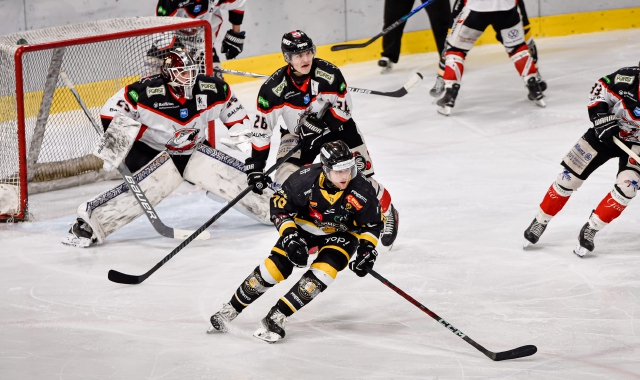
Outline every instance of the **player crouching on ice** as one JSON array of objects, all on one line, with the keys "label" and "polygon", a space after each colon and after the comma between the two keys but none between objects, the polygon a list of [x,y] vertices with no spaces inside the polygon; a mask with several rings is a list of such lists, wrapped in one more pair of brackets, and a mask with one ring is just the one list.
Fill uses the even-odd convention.
[{"label": "player crouching on ice", "polygon": [[324,60],[315,57],[316,48],[311,38],[302,31],[296,30],[284,34],[281,41],[281,49],[287,65],[277,70],[260,88],[257,101],[257,114],[253,126],[251,140],[252,146],[251,157],[246,160],[246,172],[249,185],[254,185],[254,192],[260,193],[272,180],[263,173],[269,153],[273,132],[282,116],[285,125],[280,128],[280,145],[278,149],[278,159],[286,155],[301,140],[303,144],[302,149],[280,166],[275,173],[273,186],[277,189],[291,173],[296,172],[301,166],[312,163],[318,155],[320,148],[324,142],[341,140],[353,151],[358,168],[371,183],[380,202],[386,222],[381,238],[382,245],[391,246],[397,237],[399,221],[398,212],[394,206],[389,191],[373,178],[374,170],[364,138],[352,116],[353,103],[344,78],[339,68]]},{"label": "player crouching on ice", "polygon": [[578,237],[579,243],[574,250],[575,254],[582,258],[588,251],[593,251],[595,234],[620,215],[637,193],[640,179],[640,163],[632,158],[614,143],[614,138],[618,138],[635,153],[640,153],[640,105],[638,101],[640,81],[639,77],[640,67],[626,67],[598,80],[591,91],[588,112],[593,125],[568,152],[561,163],[564,168],[548,190],[540,206],[539,212],[524,233],[528,245],[537,243],[549,222],[564,206],[573,192],[577,190],[594,171],[612,158],[618,158],[618,172],[615,185],[591,214],[588,221],[582,228]]},{"label": "player crouching on ice", "polygon": [[[198,75],[198,66],[184,49],[173,49],[164,59],[160,74],[142,78],[139,82],[126,86],[109,99],[101,110],[101,119],[105,132],[101,144],[95,151],[111,158],[105,161],[105,167],[117,167],[123,162],[133,173],[137,183],[132,185],[121,184],[80,205],[77,210],[78,218],[62,242],[70,246],[84,247],[103,242],[106,237],[146,212],[129,189],[133,185],[134,191],[143,190],[150,203],[154,206],[164,199],[182,183],[183,178],[226,200],[230,200],[244,188],[244,164],[209,146],[205,139],[205,132],[209,122],[219,118],[229,130],[234,144],[249,150],[248,127],[243,123],[249,119],[243,106],[223,80],[205,75]],[[268,202],[271,192],[261,197],[251,193],[238,203],[238,210],[268,223]],[[105,141],[117,142],[105,145]]]},{"label": "player crouching on ice", "polygon": [[[367,268],[372,268],[377,257],[375,248],[384,225],[375,190],[368,180],[356,169],[356,162],[348,146],[342,140],[323,144],[320,153],[321,163],[305,166],[288,177],[279,191],[274,194],[270,203],[271,219],[281,235],[267,258],[253,270],[237,289],[230,301],[211,317],[211,326],[208,332],[227,332],[229,322],[270,288],[289,277],[294,267],[307,268],[310,247],[318,247],[318,256],[294,287],[287,292],[268,313],[254,334],[256,338],[273,343],[285,337],[285,325],[287,318],[310,302],[328,287],[335,279],[338,272],[348,267],[360,277],[366,276]],[[349,262],[355,254],[355,260]]]}]

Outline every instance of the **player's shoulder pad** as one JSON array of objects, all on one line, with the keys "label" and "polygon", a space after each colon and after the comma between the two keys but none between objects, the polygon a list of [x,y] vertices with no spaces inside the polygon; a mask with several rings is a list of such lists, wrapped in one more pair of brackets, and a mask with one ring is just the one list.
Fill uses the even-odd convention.
[{"label": "player's shoulder pad", "polygon": [[631,85],[635,81],[636,81],[640,72],[640,67],[636,66],[631,67],[625,67],[618,70],[612,74],[602,77],[601,81],[605,83],[608,86],[623,85]]},{"label": "player's shoulder pad", "polygon": [[260,88],[257,101],[257,108],[265,110],[269,110],[275,106],[284,102],[284,91],[288,84],[286,72],[287,65],[281,68],[280,68],[265,81]]},{"label": "player's shoulder pad", "polygon": [[342,92],[346,87],[344,78],[339,68],[329,62],[319,58],[314,58],[314,67],[311,74],[312,78],[320,84],[320,90],[333,91],[338,91]]},{"label": "player's shoulder pad", "polygon": [[152,96],[159,95],[165,96],[167,92],[166,84],[160,74],[141,78],[140,81],[136,82],[125,87],[125,96],[128,101],[133,104],[137,103],[145,98],[151,98]]},{"label": "player's shoulder pad", "polygon": [[297,195],[305,196],[311,192],[312,185],[318,178],[322,172],[322,164],[318,163],[303,166],[297,171],[291,174],[283,184],[283,188],[287,188],[290,196],[299,196]]},{"label": "player's shoulder pad", "polygon": [[197,94],[204,94],[213,97],[217,99],[226,99],[228,95],[229,91],[229,85],[223,80],[217,77],[200,74],[197,78],[194,87],[194,92]]},{"label": "player's shoulder pad", "polygon": [[360,171],[357,176],[351,180],[347,189],[349,193],[360,199],[365,203],[375,200],[377,200],[376,192],[373,186]]}]

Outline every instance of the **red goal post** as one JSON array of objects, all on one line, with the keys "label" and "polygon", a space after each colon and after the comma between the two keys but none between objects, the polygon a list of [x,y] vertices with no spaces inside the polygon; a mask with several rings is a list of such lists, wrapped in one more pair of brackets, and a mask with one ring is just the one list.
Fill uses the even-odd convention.
[{"label": "red goal post", "polygon": [[95,120],[99,120],[99,112],[105,101],[123,87],[145,76],[158,73],[162,55],[154,46],[163,47],[169,40],[185,47],[202,63],[201,71],[212,76],[212,40],[210,24],[206,21],[169,17],[136,17],[104,20],[16,33],[0,37],[0,222],[25,221],[30,217],[28,194],[59,189],[97,181],[114,175],[102,170],[102,161],[91,154],[99,137],[68,88],[59,77],[60,70],[68,74]]}]

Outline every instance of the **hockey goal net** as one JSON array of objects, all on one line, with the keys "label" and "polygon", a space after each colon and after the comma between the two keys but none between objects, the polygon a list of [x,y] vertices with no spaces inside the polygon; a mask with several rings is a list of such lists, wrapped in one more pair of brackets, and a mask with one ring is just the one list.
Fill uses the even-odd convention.
[{"label": "hockey goal net", "polygon": [[153,47],[164,47],[168,41],[184,46],[202,63],[201,72],[212,74],[211,30],[207,21],[164,17],[138,17],[105,20],[16,33],[0,37],[0,222],[29,220],[28,194],[64,188],[104,179],[107,173],[102,170],[102,161],[91,154],[100,137],[59,75],[61,70],[68,75],[95,120],[99,122],[99,112],[105,101],[123,87],[136,81],[141,77],[158,73],[163,53]]}]

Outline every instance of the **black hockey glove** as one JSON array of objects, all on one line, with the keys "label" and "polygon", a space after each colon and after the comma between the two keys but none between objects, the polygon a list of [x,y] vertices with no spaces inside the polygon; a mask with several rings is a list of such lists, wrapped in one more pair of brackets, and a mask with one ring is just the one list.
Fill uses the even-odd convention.
[{"label": "black hockey glove", "polygon": [[288,258],[294,266],[301,268],[306,267],[309,255],[308,248],[304,239],[299,234],[296,228],[290,227],[283,232],[282,239],[282,243]]},{"label": "black hockey glove", "polygon": [[245,32],[243,31],[239,33],[234,32],[232,29],[229,29],[226,34],[222,42],[221,53],[225,54],[227,60],[234,59],[243,51],[243,47],[245,38]]},{"label": "black hockey glove", "polygon": [[252,191],[256,193],[261,195],[263,191],[272,181],[270,177],[264,174],[263,170],[266,165],[266,162],[260,161],[253,161],[253,158],[250,157],[245,160],[245,172],[247,175],[248,186],[253,186]]},{"label": "black hockey glove", "polygon": [[371,242],[362,240],[361,241],[354,260],[349,263],[349,267],[354,273],[360,277],[364,277],[367,273],[367,269],[372,269],[377,258],[378,254],[374,246]]},{"label": "black hockey glove", "polygon": [[592,121],[594,126],[593,127],[597,137],[601,142],[610,147],[615,146],[613,142],[613,137],[618,135],[620,131],[620,125],[618,120],[615,115],[611,114],[605,114],[599,113]]},{"label": "black hockey glove", "polygon": [[307,115],[300,124],[298,133],[303,144],[303,149],[311,149],[315,147],[319,147],[322,143],[322,136],[329,132],[329,128],[325,122],[320,119],[318,119],[316,115]]}]

